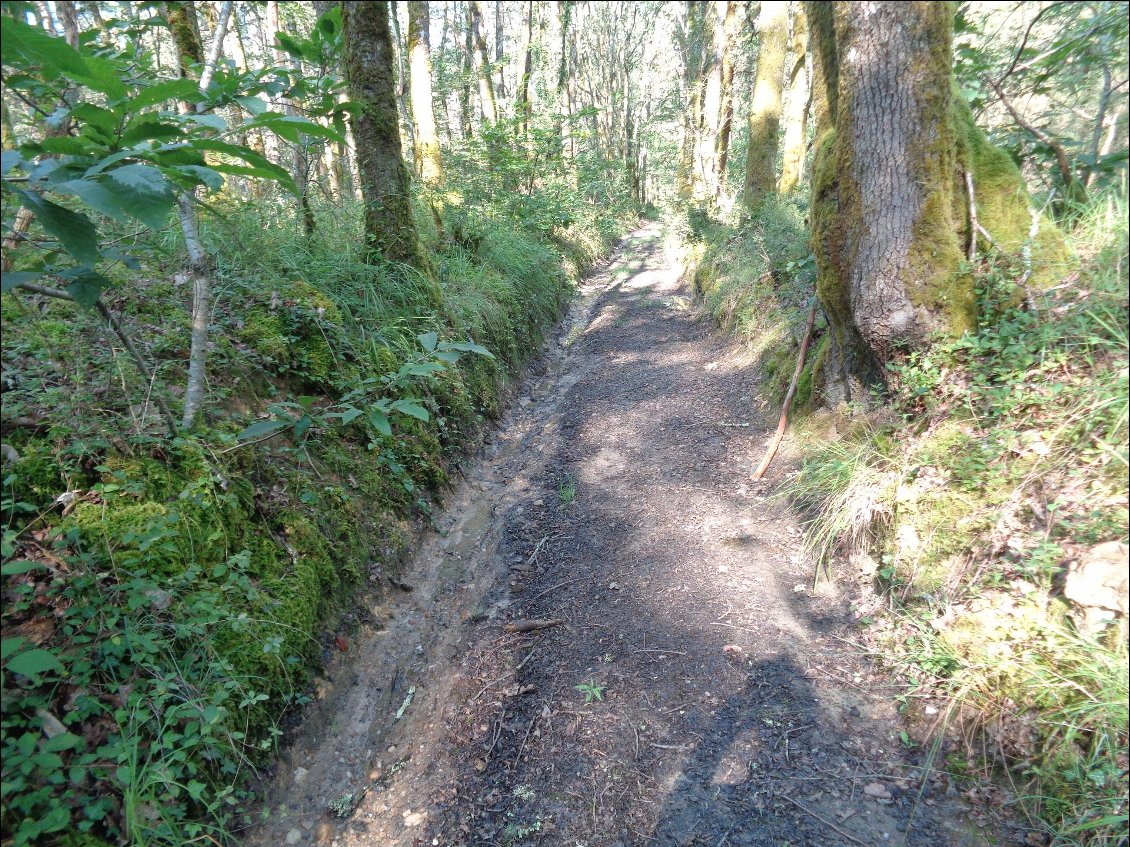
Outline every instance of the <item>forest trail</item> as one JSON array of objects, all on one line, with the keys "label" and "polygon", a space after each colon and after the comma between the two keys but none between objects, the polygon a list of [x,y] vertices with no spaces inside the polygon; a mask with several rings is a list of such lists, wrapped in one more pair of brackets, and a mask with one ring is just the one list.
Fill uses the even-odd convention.
[{"label": "forest trail", "polygon": [[[777,845],[970,845],[988,843],[968,819],[947,779],[935,773],[920,796],[918,773],[926,754],[902,744],[893,687],[872,672],[850,639],[843,601],[830,593],[814,595],[795,517],[749,477],[774,420],[762,414],[753,367],[695,310],[654,225],[628,236],[613,261],[585,282],[557,339],[528,378],[526,389],[447,504],[405,578],[412,585],[373,610],[282,762],[269,792],[269,818],[247,841],[254,844],[417,845]],[[507,622],[550,618],[561,623],[529,634],[506,632]]]}]

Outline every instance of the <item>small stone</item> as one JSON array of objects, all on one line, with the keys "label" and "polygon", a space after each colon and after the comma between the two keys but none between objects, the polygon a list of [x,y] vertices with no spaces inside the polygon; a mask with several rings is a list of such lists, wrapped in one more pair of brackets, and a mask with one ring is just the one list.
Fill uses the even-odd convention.
[{"label": "small stone", "polygon": [[892,794],[884,784],[879,782],[867,783],[863,790],[865,795],[869,796],[876,799],[888,800],[892,798]]},{"label": "small stone", "polygon": [[303,834],[301,830],[297,828],[289,830],[285,837],[285,843],[288,845],[296,845],[301,841]]},{"label": "small stone", "polygon": [[306,778],[309,770],[303,767],[299,767],[294,770],[294,780],[296,784],[301,784]]},{"label": "small stone", "polygon": [[321,822],[318,826],[315,832],[315,837],[318,844],[327,844],[333,839],[334,833],[334,826],[328,822]]}]

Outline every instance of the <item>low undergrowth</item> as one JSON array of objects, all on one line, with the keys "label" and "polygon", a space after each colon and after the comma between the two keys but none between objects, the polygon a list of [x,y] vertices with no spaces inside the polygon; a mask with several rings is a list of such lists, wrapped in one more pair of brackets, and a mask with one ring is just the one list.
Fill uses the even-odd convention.
[{"label": "low undergrowth", "polygon": [[1074,235],[1081,260],[1077,271],[1027,305],[1017,282],[1025,273],[1022,256],[993,254],[975,266],[980,320],[976,331],[917,353],[890,369],[888,407],[880,414],[824,413],[809,420],[810,445],[800,470],[784,485],[784,493],[810,516],[808,543],[822,561],[850,562],[854,576],[881,589],[881,594],[859,603],[860,623],[881,656],[904,672],[915,686],[909,707],[930,697],[948,700],[942,723],[951,772],[993,774],[1052,845],[1123,844],[1127,824],[1128,662],[1126,616],[1127,470],[1127,245],[1124,207],[1103,200]]},{"label": "low undergrowth", "polygon": [[[814,285],[815,266],[810,256],[804,209],[799,199],[769,198],[741,226],[726,225],[709,219],[694,210],[667,220],[668,235],[679,242],[694,291],[722,330],[734,334],[752,354],[766,380],[770,394],[780,399],[785,393],[795,362]],[[798,393],[797,406],[802,407],[809,402],[811,391],[811,367],[807,368]],[[822,329],[824,322],[822,315],[816,328]]]},{"label": "low undergrowth", "polygon": [[[1127,238],[1124,200],[1102,198],[1081,214],[1071,238],[1079,260],[1073,272],[1042,294],[1019,287],[1027,269],[1024,255],[995,253],[977,263],[978,327],[957,340],[937,342],[890,369],[887,396],[873,407],[811,411],[811,373],[822,352],[819,336],[799,386],[794,446],[801,463],[779,491],[808,517],[807,542],[817,560],[863,588],[855,611],[875,653],[909,679],[913,692],[906,702],[926,733],[943,735],[949,773],[988,776],[1004,788],[997,801],[1020,805],[1049,845],[1123,844],[1127,825],[1128,661],[1126,616],[1127,466]],[[802,210],[780,201],[766,205],[740,229],[689,216],[670,226],[682,244],[696,292],[721,327],[736,334],[755,355],[770,393],[780,399],[793,367],[811,285]],[[948,702],[934,720],[918,704]],[[968,791],[983,797],[984,785],[971,781]]]},{"label": "low undergrowth", "polygon": [[[319,205],[315,236],[298,235],[291,210],[262,197],[248,205],[229,199],[205,236],[218,261],[206,421],[175,439],[164,434],[152,403],[155,395],[177,408],[187,355],[189,284],[172,234],[133,246],[147,257],[136,270],[120,269],[104,299],[155,368],[152,385],[140,379],[95,313],[67,303],[4,293],[3,646],[3,843],[72,845],[222,843],[249,806],[248,777],[273,754],[283,719],[309,702],[310,679],[331,651],[348,648],[348,630],[365,614],[359,599],[396,571],[463,451],[477,442],[485,420],[499,416],[507,388],[561,312],[575,278],[608,249],[631,209],[578,203],[554,225],[524,226],[520,209],[450,193],[440,211],[441,227],[422,204],[418,215],[437,274],[435,282],[403,266],[369,266],[360,260],[360,210],[348,202]],[[546,215],[569,198],[535,194],[524,196]]]}]

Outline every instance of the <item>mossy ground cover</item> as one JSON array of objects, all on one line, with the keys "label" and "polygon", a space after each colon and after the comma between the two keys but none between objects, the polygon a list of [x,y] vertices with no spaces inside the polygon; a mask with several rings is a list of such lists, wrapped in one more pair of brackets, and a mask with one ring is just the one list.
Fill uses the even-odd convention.
[{"label": "mossy ground cover", "polygon": [[[863,405],[822,410],[797,422],[800,464],[781,491],[809,517],[809,546],[820,560],[837,564],[840,576],[869,587],[857,611],[862,631],[879,656],[906,676],[912,688],[907,704],[943,700],[943,722],[925,722],[926,732],[948,734],[935,765],[956,774],[992,774],[1056,845],[1114,844],[1127,825],[1127,641],[1125,620],[1098,629],[1063,595],[1066,572],[1102,542],[1127,542],[1127,243],[1124,203],[1103,198],[1081,212],[1066,240],[1077,255],[1065,268],[1064,234],[1039,234],[1026,252],[1027,233],[964,270],[976,283],[978,324],[959,338],[942,338],[889,369],[886,395]],[[804,308],[785,270],[794,253],[769,249],[771,229],[755,220],[747,232],[705,227],[689,234],[695,287],[723,326],[734,328],[759,356],[772,388],[779,388],[790,373]],[[1017,291],[1018,281],[1027,278],[1045,293]]]},{"label": "mossy ground cover", "polygon": [[[120,272],[105,299],[155,368],[152,384],[142,381],[94,313],[69,304],[4,294],[4,480],[4,572],[3,827],[11,843],[168,844],[222,840],[244,801],[247,777],[272,755],[283,716],[302,707],[312,674],[366,592],[399,567],[461,455],[502,410],[506,391],[560,314],[578,275],[605,253],[632,213],[628,206],[575,208],[549,229],[525,226],[510,209],[472,201],[446,206],[438,226],[429,209],[417,209],[437,280],[398,265],[374,266],[361,261],[360,210],[347,203],[319,208],[316,235],[299,236],[289,210],[261,200],[252,206],[229,201],[205,235],[218,263],[205,422],[174,440],[165,435],[151,405],[155,393],[177,406],[186,362],[188,288],[175,241],[152,240],[140,269]],[[369,399],[412,401],[388,426],[326,412],[363,385]],[[487,348],[493,356],[446,354],[396,382],[388,376],[422,361],[420,336],[443,352],[443,341]],[[251,421],[281,417],[288,427],[261,440],[235,438]]]}]

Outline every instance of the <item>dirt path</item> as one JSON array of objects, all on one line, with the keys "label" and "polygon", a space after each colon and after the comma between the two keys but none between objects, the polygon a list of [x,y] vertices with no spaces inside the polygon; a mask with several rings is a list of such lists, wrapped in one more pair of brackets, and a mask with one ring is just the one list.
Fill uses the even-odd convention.
[{"label": "dirt path", "polygon": [[[748,480],[772,422],[761,417],[753,370],[693,309],[653,226],[633,234],[612,264],[586,283],[556,345],[439,520],[442,531],[424,545],[408,578],[415,589],[372,611],[378,626],[362,636],[280,768],[266,825],[250,840],[256,844],[412,845],[672,845],[961,845],[988,843],[974,827],[964,825],[952,786],[936,774],[919,796],[917,774],[925,754],[902,745],[893,689],[873,674],[850,645],[842,601],[807,591],[811,577],[793,517]],[[529,619],[559,619],[557,626],[526,634],[506,632],[505,623]]]}]

